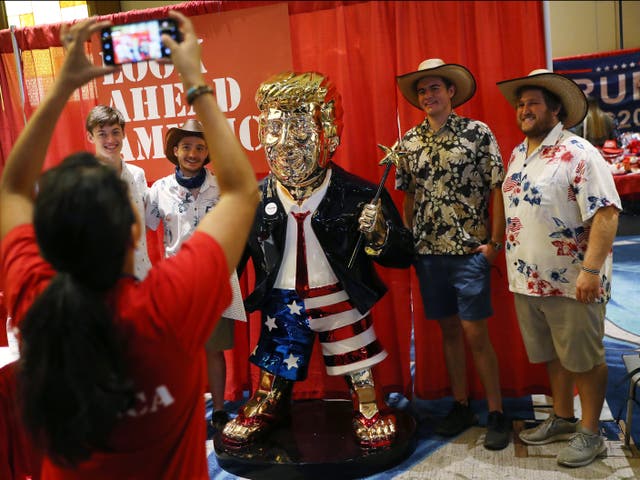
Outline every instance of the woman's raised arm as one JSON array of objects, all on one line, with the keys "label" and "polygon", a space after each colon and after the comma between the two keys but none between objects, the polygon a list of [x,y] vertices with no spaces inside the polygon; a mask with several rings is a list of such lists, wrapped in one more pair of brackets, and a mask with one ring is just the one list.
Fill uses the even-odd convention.
[{"label": "woman's raised arm", "polygon": [[110,22],[98,22],[94,19],[89,19],[70,26],[64,25],[61,29],[61,40],[67,51],[65,61],[53,85],[19,136],[7,160],[0,184],[0,237],[3,238],[15,226],[32,221],[34,188],[41,171],[57,120],[73,91],[94,78],[116,70],[116,67],[99,67],[92,64],[85,54],[85,43],[91,34],[110,24]]}]

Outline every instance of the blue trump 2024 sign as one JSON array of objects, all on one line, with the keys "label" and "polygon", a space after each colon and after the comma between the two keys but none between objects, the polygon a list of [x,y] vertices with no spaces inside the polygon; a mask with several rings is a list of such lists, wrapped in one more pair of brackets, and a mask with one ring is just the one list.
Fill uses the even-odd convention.
[{"label": "blue trump 2024 sign", "polygon": [[627,49],[603,53],[559,58],[553,61],[554,72],[564,75],[574,80],[582,89],[587,96],[593,96],[599,98],[602,109],[609,113],[617,119],[619,133],[640,132],[640,49]]}]

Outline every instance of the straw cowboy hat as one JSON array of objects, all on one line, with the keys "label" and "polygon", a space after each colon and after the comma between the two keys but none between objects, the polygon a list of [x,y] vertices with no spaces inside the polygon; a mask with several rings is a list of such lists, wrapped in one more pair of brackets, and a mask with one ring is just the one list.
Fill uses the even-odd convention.
[{"label": "straw cowboy hat", "polygon": [[564,127],[569,129],[581,122],[587,114],[587,100],[583,92],[575,82],[568,78],[546,69],[537,69],[530,72],[528,76],[499,82],[498,81],[497,85],[501,92],[509,102],[515,107],[518,101],[516,93],[519,88],[525,86],[544,88],[557,96],[560,100],[567,114],[567,116],[563,123]]},{"label": "straw cowboy hat", "polygon": [[400,90],[403,95],[412,105],[421,110],[416,89],[416,85],[420,79],[429,76],[436,76],[444,78],[451,82],[455,87],[455,93],[451,100],[452,109],[459,106],[471,99],[475,92],[476,88],[476,83],[474,78],[470,71],[463,66],[458,64],[445,64],[442,59],[432,58],[423,61],[418,67],[417,71],[405,74],[397,77],[397,82]]},{"label": "straw cowboy hat", "polygon": [[[178,160],[174,152],[174,148],[182,138],[190,136],[196,136],[204,139],[203,128],[202,124],[198,120],[192,119],[188,119],[182,126],[169,129],[165,138],[165,154],[168,160],[178,166]],[[210,160],[208,154],[203,165],[206,165]]]}]

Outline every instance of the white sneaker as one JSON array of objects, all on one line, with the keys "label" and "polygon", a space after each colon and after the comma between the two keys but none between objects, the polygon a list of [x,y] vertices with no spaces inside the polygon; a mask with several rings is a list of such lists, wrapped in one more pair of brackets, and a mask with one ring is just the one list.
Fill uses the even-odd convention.
[{"label": "white sneaker", "polygon": [[532,445],[541,445],[563,440],[567,440],[577,431],[578,421],[570,422],[553,414],[551,414],[546,420],[536,427],[520,431],[519,437],[524,443]]},{"label": "white sneaker", "polygon": [[587,465],[597,458],[607,457],[607,447],[602,436],[584,431],[581,427],[579,431],[572,436],[567,447],[565,447],[558,453],[557,460],[558,464],[570,467],[578,467]]}]

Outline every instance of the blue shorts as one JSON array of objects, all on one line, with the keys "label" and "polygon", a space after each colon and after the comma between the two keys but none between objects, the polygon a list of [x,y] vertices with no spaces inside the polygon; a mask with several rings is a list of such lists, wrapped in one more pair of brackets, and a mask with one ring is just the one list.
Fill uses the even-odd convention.
[{"label": "blue shorts", "polygon": [[468,255],[417,255],[415,262],[416,271],[419,281],[424,310],[428,319],[443,319],[457,314],[463,320],[471,321],[485,319],[493,315],[493,310],[491,305],[490,278],[491,266],[483,253],[480,252]]}]

